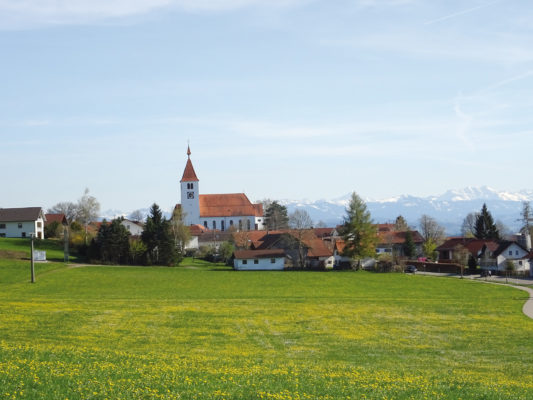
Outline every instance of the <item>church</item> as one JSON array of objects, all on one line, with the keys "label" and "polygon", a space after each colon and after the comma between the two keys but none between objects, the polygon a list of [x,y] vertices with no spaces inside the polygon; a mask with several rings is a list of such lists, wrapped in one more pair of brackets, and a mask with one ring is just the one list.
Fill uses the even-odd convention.
[{"label": "church", "polygon": [[188,157],[183,175],[180,182],[181,186],[181,206],[182,211],[184,214],[184,220],[186,225],[202,225],[208,229],[224,231],[231,229],[244,230],[264,230],[263,204],[253,204],[244,193],[222,194],[200,194],[199,187],[199,180],[195,172],[190,156],[191,154],[190,147],[188,147],[187,152]]}]

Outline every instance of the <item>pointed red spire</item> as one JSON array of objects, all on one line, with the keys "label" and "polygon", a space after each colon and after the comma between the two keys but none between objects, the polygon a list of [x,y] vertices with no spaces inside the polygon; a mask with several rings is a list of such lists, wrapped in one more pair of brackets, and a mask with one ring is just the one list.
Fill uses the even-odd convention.
[{"label": "pointed red spire", "polygon": [[187,153],[188,157],[188,158],[181,182],[183,182],[200,181],[197,177],[191,161],[190,158],[191,151],[190,150],[190,146],[188,145]]}]

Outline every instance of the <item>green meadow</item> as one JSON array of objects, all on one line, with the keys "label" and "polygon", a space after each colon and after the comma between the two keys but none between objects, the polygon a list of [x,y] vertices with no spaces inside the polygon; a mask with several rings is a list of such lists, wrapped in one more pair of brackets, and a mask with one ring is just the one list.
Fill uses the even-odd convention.
[{"label": "green meadow", "polygon": [[27,245],[0,238],[0,399],[393,399],[533,399],[533,322],[520,312],[528,294],[508,287],[457,279],[400,274],[378,274],[362,272],[236,272],[223,266],[188,259],[179,267],[97,267],[63,263],[61,250],[49,244],[53,262],[36,265],[37,281],[31,285]]}]

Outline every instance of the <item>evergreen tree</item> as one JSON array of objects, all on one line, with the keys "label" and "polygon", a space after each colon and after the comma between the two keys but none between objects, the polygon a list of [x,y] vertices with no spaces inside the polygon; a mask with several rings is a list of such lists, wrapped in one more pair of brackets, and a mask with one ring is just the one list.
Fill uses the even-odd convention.
[{"label": "evergreen tree", "polygon": [[104,220],[99,229],[96,237],[92,240],[88,251],[90,259],[99,261],[104,263],[117,264],[127,264],[129,260],[130,245],[129,240],[130,232],[121,224],[123,218],[115,219],[110,223]]},{"label": "evergreen tree", "polygon": [[414,242],[412,232],[408,230],[405,234],[405,241],[403,245],[403,248],[405,256],[409,258],[413,258],[416,254],[416,247]]},{"label": "evergreen tree", "polygon": [[344,218],[344,222],[340,230],[341,235],[345,243],[344,255],[359,261],[362,257],[371,257],[375,255],[375,247],[378,239],[376,229],[373,225],[370,212],[367,209],[366,205],[362,199],[354,192],[351,197],[346,213],[347,214]]},{"label": "evergreen tree", "polygon": [[265,210],[265,224],[267,230],[274,230],[287,229],[289,224],[289,219],[287,209],[285,206],[281,205],[276,201],[271,202]]},{"label": "evergreen tree", "polygon": [[154,203],[151,207],[149,215],[147,217],[144,230],[141,235],[141,239],[146,246],[149,259],[149,263],[157,265],[175,265],[177,261],[177,253],[170,227],[170,223],[167,219],[163,217],[162,213],[158,205]]},{"label": "evergreen tree", "polygon": [[402,215],[400,215],[396,218],[395,222],[395,226],[394,229],[397,231],[408,231],[409,229],[409,227],[406,221]]},{"label": "evergreen tree", "polygon": [[479,215],[477,215],[475,224],[474,229],[474,236],[478,239],[486,239],[499,240],[500,238],[498,229],[495,223],[491,214],[488,210],[486,204],[484,204]]}]

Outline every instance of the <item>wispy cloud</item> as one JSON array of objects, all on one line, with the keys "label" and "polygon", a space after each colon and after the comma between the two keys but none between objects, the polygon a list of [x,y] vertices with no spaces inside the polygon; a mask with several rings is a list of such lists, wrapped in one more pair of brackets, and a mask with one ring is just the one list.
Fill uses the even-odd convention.
[{"label": "wispy cloud", "polygon": [[501,2],[501,0],[496,0],[484,4],[459,11],[450,14],[431,20],[425,22],[424,25],[429,25],[445,21],[454,18],[477,11],[495,4]]},{"label": "wispy cloud", "polygon": [[162,10],[180,10],[190,12],[217,12],[255,6],[270,7],[288,7],[306,3],[311,0],[70,0],[66,1],[50,0],[0,0],[0,28],[6,29],[15,28],[21,28],[54,24],[68,24],[87,23],[120,18],[143,15]]}]

